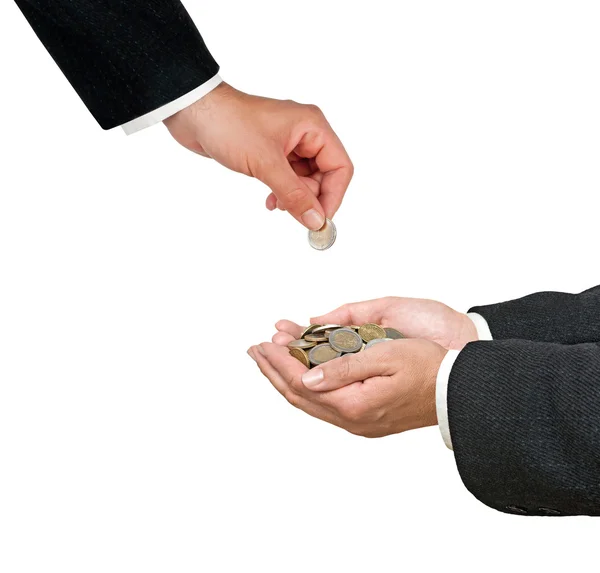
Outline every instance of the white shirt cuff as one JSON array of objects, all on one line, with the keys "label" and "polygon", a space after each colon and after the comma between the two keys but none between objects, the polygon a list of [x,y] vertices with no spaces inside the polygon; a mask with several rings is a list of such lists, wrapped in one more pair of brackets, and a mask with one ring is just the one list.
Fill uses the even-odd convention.
[{"label": "white shirt cuff", "polygon": [[439,428],[446,446],[452,450],[452,445],[449,426],[447,402],[447,394],[449,378],[451,370],[459,354],[460,350],[449,350],[440,365],[437,376],[436,383],[436,410]]},{"label": "white shirt cuff", "polygon": [[[452,444],[449,425],[447,399],[447,395],[450,373],[460,351],[458,350],[449,350],[440,365],[436,380],[436,409],[439,427],[444,441],[447,447],[452,450]],[[479,340],[493,340],[489,326],[485,318],[477,313],[468,313],[467,315],[472,321],[476,328]]]},{"label": "white shirt cuff", "polygon": [[198,101],[218,86],[223,81],[218,74],[200,86],[175,100],[153,111],[126,123],[121,126],[127,135],[130,135],[151,126],[161,122],[169,117]]},{"label": "white shirt cuff", "polygon": [[471,312],[466,315],[471,319],[475,326],[478,334],[478,339],[484,341],[488,341],[493,340],[492,334],[488,324],[485,318],[479,314]]}]

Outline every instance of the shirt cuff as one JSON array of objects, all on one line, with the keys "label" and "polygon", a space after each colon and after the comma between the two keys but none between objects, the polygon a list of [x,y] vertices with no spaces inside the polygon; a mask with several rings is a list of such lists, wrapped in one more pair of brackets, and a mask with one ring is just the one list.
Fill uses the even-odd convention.
[{"label": "shirt cuff", "polygon": [[449,426],[447,402],[447,392],[449,379],[451,370],[459,354],[460,350],[449,350],[440,365],[436,380],[436,410],[439,428],[444,442],[449,449],[453,450],[451,439]]},{"label": "shirt cuff", "polygon": [[485,318],[479,314],[474,312],[470,312],[466,314],[472,321],[475,325],[479,340],[486,341],[494,340],[492,334],[488,324]]},{"label": "shirt cuff", "polygon": [[171,116],[198,101],[218,86],[224,80],[217,74],[206,82],[193,90],[173,101],[159,108],[140,117],[121,125],[127,136],[151,126],[161,122]]}]

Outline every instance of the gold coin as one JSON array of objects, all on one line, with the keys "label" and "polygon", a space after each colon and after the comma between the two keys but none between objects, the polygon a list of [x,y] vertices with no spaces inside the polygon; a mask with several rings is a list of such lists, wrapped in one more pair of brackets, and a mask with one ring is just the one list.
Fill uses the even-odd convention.
[{"label": "gold coin", "polygon": [[324,343],[316,346],[309,351],[308,355],[311,365],[319,365],[323,363],[341,356],[341,352],[338,352],[334,349],[328,343]]},{"label": "gold coin", "polygon": [[305,336],[304,339],[307,341],[318,343],[321,342],[325,342],[328,340],[327,336],[323,333],[313,333]]},{"label": "gold coin", "polygon": [[320,327],[321,325],[316,324],[312,324],[310,325],[304,329],[300,337],[300,338],[304,338],[305,336],[306,335],[312,333],[315,329]]},{"label": "gold coin", "polygon": [[364,342],[368,342],[374,339],[386,338],[386,334],[384,329],[378,325],[371,323],[366,323],[359,328],[358,333],[360,335]]},{"label": "gold coin", "polygon": [[363,342],[359,334],[357,334],[354,330],[347,328],[340,328],[332,332],[329,337],[329,343],[336,351],[347,353],[353,353],[360,350]]},{"label": "gold coin", "polygon": [[357,331],[359,330],[360,326],[356,325],[352,325],[349,327]]},{"label": "gold coin", "polygon": [[305,349],[312,348],[317,343],[302,339],[297,339],[299,340],[294,340],[287,344],[288,348],[294,348]]},{"label": "gold coin", "polygon": [[300,348],[290,348],[290,355],[292,356],[301,362],[308,368],[310,368],[310,362],[308,356],[306,352]]}]

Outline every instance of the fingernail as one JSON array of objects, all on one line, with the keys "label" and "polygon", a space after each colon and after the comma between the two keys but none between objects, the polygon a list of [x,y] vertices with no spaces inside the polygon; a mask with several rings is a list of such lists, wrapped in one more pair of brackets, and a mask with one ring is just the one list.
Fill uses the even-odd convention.
[{"label": "fingernail", "polygon": [[265,356],[265,352],[261,345],[260,345],[256,347],[259,352],[264,356]]},{"label": "fingernail", "polygon": [[253,350],[251,346],[247,351],[247,353],[255,362],[256,360],[256,359],[253,353]]},{"label": "fingernail", "polygon": [[324,378],[324,374],[322,369],[318,368],[318,369],[309,370],[302,375],[302,381],[305,386],[310,389],[316,387]]},{"label": "fingernail", "polygon": [[311,230],[318,230],[322,228],[325,222],[324,216],[315,209],[308,209],[301,217],[302,221],[305,226]]}]

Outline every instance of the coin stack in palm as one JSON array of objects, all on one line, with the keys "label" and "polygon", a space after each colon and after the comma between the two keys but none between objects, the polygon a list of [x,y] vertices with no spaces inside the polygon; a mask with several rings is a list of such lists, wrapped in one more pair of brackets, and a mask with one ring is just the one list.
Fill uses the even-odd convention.
[{"label": "coin stack in palm", "polygon": [[379,343],[404,338],[404,334],[393,328],[385,327],[372,323],[367,323],[360,326],[345,326],[332,324],[326,325],[320,325],[314,324],[304,329],[299,339],[291,341],[288,345],[290,354],[309,368],[316,366],[345,354],[361,352]]}]

